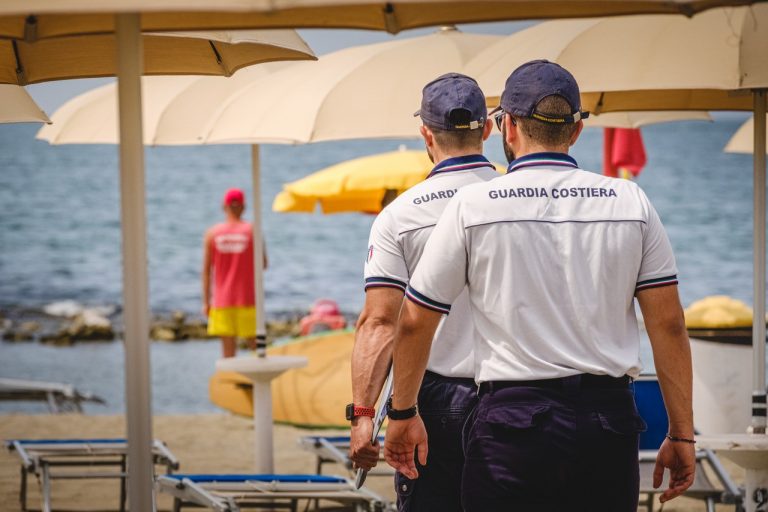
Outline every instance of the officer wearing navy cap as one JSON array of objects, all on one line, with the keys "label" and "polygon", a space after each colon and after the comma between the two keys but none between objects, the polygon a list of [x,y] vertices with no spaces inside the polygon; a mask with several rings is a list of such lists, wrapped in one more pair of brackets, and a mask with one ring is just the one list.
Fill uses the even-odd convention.
[{"label": "officer wearing navy cap", "polygon": [[495,117],[510,164],[506,176],[461,189],[445,209],[408,284],[394,349],[395,385],[384,453],[389,463],[409,477],[419,476],[413,457],[416,446],[421,464],[435,456],[425,453],[427,436],[416,408],[416,391],[440,311],[453,313],[452,304],[466,287],[475,328],[475,379],[479,386],[479,403],[464,429],[465,464],[462,481],[462,500],[465,511],[507,511],[601,510],[613,512],[636,512],[638,501],[638,435],[645,427],[635,405],[630,382],[641,373],[635,300],[642,310],[669,419],[669,433],[659,450],[653,484],[659,487],[665,470],[669,470],[671,482],[660,498],[665,502],[684,492],[693,482],[695,462],[691,401],[692,375],[690,349],[678,294],[675,259],[661,221],[646,195],[635,183],[583,171],[568,153],[580,134],[587,113],[581,111],[579,89],[573,76],[559,65],[541,60],[524,64],[509,76]]},{"label": "officer wearing navy cap", "polygon": [[[406,287],[418,264],[425,244],[445,207],[458,190],[468,185],[485,182],[500,175],[482,154],[483,142],[490,134],[493,125],[488,121],[485,97],[476,82],[465,75],[450,73],[435,79],[423,88],[421,108],[416,114],[422,120],[421,133],[428,153],[435,165],[425,180],[397,197],[377,217],[372,227],[364,274],[366,295],[365,304],[357,325],[352,361],[353,403],[348,406],[352,422],[350,457],[359,468],[370,469],[378,462],[380,445],[371,445],[373,408],[387,374],[391,359],[393,338]],[[417,482],[398,472],[395,480],[399,511],[440,512],[461,511],[460,484],[464,458],[461,441],[461,429],[476,400],[476,387],[474,381],[473,324],[469,314],[467,296],[465,291],[457,296],[452,313],[441,322],[434,336],[434,347],[425,368],[421,368],[419,399],[434,456]]]}]

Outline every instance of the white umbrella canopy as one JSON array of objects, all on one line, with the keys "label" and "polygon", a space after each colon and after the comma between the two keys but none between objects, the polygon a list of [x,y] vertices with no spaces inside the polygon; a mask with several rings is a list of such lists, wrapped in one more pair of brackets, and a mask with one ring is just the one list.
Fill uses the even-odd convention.
[{"label": "white umbrella canopy", "polygon": [[[143,75],[170,75],[189,74],[230,76],[242,67],[256,63],[289,60],[306,60],[314,57],[311,50],[294,30],[250,31],[185,32],[143,35],[144,57]],[[74,78],[112,76],[116,75],[116,40],[113,34],[87,35],[87,44],[83,44],[83,36],[60,37],[29,42],[12,40],[0,40],[0,83],[12,83],[24,85],[47,81]]]},{"label": "white umbrella canopy", "polygon": [[[437,25],[505,20],[562,18],[593,16],[610,16],[634,14],[680,14],[688,16],[710,8],[725,5],[747,5],[756,0],[616,0],[597,2],[589,0],[423,0],[216,0],[113,0],[98,2],[92,0],[5,0],[0,6],[0,36],[22,39],[26,36],[42,38],[113,32],[115,25],[112,13],[142,12],[141,31],[175,31],[207,29],[290,28],[309,27],[374,29],[396,33],[405,29]],[[34,19],[28,21],[27,16],[35,14]]]},{"label": "white umbrella canopy", "polygon": [[51,123],[50,119],[34,101],[24,88],[16,85],[6,84],[0,84],[0,123],[15,123],[36,122]]},{"label": "white umbrella canopy", "polygon": [[744,153],[751,154],[754,150],[754,116],[743,123],[729,140],[724,150],[725,152],[732,153]]},{"label": "white umbrella canopy", "polygon": [[420,106],[422,88],[430,81],[444,73],[462,70],[473,56],[501,38],[497,36],[464,33],[451,27],[444,27],[435,33],[425,36],[349,48],[325,55],[310,65],[295,65],[252,83],[226,103],[208,125],[203,137],[208,143],[300,143],[363,138],[397,138],[418,136],[419,120],[412,115]]},{"label": "white umbrella canopy", "polygon": [[[294,64],[287,62],[273,62],[244,68],[231,77],[203,76],[162,76],[142,77],[144,145],[192,145],[202,143],[201,133],[211,118],[228,98],[253,81]],[[119,144],[117,97],[117,84],[112,83],[90,90],[68,101],[52,114],[52,124],[47,125],[37,133],[37,138],[53,144]]]},{"label": "white umbrella canopy", "polygon": [[[768,69],[765,65],[764,51],[768,46],[768,4],[757,4],[749,8],[724,8],[707,11],[690,19],[672,16],[638,16],[600,19],[562,20],[545,22],[527,30],[524,37],[517,33],[496,44],[477,56],[466,68],[467,73],[476,77],[489,97],[489,104],[497,104],[508,74],[522,63],[537,58],[543,58],[560,64],[572,71],[581,87],[584,108],[594,112],[641,110],[752,110],[749,89],[764,87],[768,82]],[[732,94],[735,90],[744,90],[744,95]]]},{"label": "white umbrella canopy", "polygon": [[708,112],[704,111],[642,111],[640,112],[615,112],[605,113],[598,115],[592,115],[584,121],[585,127],[601,127],[605,128],[609,127],[620,128],[638,128],[653,124],[683,121],[713,121]]}]

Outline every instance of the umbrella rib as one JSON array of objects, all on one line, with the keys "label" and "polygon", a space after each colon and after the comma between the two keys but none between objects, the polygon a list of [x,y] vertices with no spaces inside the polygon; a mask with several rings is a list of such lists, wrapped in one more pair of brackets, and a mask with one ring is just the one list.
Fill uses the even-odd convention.
[{"label": "umbrella rib", "polygon": [[16,67],[15,71],[19,85],[26,85],[27,81],[26,79],[25,72],[19,53],[17,42],[16,40],[12,40],[12,45],[14,56],[16,63]]},{"label": "umbrella rib", "polygon": [[217,63],[224,71],[225,77],[230,77],[231,74],[224,64],[222,58],[213,41],[209,39],[210,46],[215,56]]}]

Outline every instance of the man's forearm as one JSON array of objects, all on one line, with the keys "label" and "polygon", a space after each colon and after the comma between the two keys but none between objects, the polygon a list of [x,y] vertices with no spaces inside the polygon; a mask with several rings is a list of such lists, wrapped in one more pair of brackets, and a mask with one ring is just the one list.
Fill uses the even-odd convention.
[{"label": "man's forearm", "polygon": [[357,327],[351,363],[353,402],[362,406],[373,407],[380,393],[389,370],[392,357],[392,349],[395,332],[396,317],[387,322],[370,318],[363,318]]},{"label": "man's forearm", "polygon": [[638,292],[638,299],[642,309],[646,327],[651,342],[656,370],[668,415],[670,431],[673,435],[690,438],[693,434],[692,391],[692,364],[690,346],[683,313],[675,285]]},{"label": "man's forearm", "polygon": [[412,301],[406,300],[401,311],[398,330],[394,347],[394,382],[392,406],[396,409],[407,409],[416,403],[420,386],[426,369],[433,337],[441,318],[443,314],[415,305]]}]

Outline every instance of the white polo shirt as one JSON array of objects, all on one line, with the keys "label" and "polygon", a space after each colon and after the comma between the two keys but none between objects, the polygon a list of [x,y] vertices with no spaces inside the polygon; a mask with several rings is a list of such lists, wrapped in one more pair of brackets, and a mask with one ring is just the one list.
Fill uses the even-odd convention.
[{"label": "white polo shirt", "polygon": [[[400,195],[379,214],[371,229],[368,253],[365,268],[365,288],[380,287],[393,287],[404,291],[419,261],[428,238],[445,207],[460,188],[472,184],[484,182],[499,176],[492,164],[480,154],[448,159],[440,163],[432,170],[427,179]],[[441,375],[451,377],[474,377],[474,358],[472,354],[474,328],[469,313],[467,293],[462,285],[453,298],[454,306],[449,316],[443,318],[435,334],[427,368]]]},{"label": "white polo shirt", "polygon": [[677,284],[675,258],[660,219],[642,189],[628,180],[614,179],[581,170],[570,156],[557,153],[537,153],[514,160],[507,175],[489,182],[466,187],[449,203],[435,229],[406,292],[409,299],[425,307],[453,314],[451,305],[467,286],[475,325],[475,381],[549,379],[582,373],[637,376],[640,372],[639,335],[634,304],[635,292],[649,287]]}]

